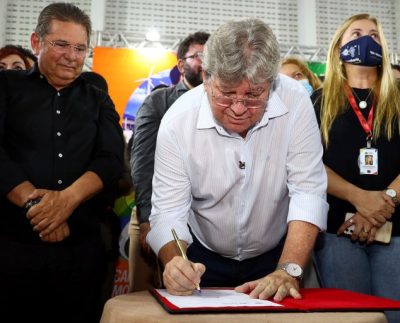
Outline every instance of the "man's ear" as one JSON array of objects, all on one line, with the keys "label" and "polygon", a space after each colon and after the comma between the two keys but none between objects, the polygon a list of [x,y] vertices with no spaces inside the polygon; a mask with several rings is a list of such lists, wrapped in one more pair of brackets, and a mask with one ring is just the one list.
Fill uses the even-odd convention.
[{"label": "man's ear", "polygon": [[184,60],[180,59],[179,58],[177,65],[177,67],[181,75],[184,75],[184,64],[185,64]]},{"label": "man's ear", "polygon": [[30,37],[31,46],[34,54],[37,56],[38,56],[40,49],[40,38],[36,32],[32,32],[31,36]]}]

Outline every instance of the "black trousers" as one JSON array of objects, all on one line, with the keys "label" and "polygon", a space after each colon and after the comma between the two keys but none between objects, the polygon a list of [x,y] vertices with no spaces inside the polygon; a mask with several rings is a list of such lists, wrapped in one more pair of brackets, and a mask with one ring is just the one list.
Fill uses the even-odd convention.
[{"label": "black trousers", "polygon": [[99,322],[101,314],[101,283],[104,276],[106,262],[103,246],[100,239],[90,237],[77,241],[58,243],[31,244],[24,242],[14,241],[10,238],[0,237],[0,317],[8,317],[12,319],[7,322],[73,322]]},{"label": "black trousers", "polygon": [[274,271],[282,252],[284,241],[284,237],[280,242],[277,247],[258,256],[241,261],[227,258],[209,250],[203,246],[192,233],[193,242],[189,247],[187,251],[188,258],[193,262],[198,262],[204,264],[206,267],[206,271],[202,276],[200,285],[204,287],[235,287],[249,281],[255,280],[261,278]]}]

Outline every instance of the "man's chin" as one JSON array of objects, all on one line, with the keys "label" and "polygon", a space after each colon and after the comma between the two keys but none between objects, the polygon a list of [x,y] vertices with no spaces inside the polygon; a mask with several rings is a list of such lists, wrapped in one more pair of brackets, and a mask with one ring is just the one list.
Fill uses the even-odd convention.
[{"label": "man's chin", "polygon": [[63,68],[59,71],[58,76],[61,79],[66,79],[64,80],[71,79],[75,79],[80,75],[80,71],[76,71],[78,70],[75,68]]},{"label": "man's chin", "polygon": [[77,77],[78,79],[79,74],[75,73],[59,73],[57,76],[57,80],[58,78],[59,82],[66,84],[72,83]]},{"label": "man's chin", "polygon": [[238,133],[240,134],[248,129],[247,123],[230,123],[229,125],[225,127],[229,132]]},{"label": "man's chin", "polygon": [[196,87],[199,85],[201,85],[203,82],[201,75],[201,74],[196,77],[192,76],[186,77],[186,79],[190,84],[191,86]]}]

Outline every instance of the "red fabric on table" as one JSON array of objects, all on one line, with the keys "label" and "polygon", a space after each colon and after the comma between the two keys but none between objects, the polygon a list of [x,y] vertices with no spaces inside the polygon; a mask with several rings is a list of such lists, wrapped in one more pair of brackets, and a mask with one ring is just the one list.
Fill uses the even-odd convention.
[{"label": "red fabric on table", "polygon": [[361,312],[391,310],[400,310],[400,301],[348,291],[340,289],[316,288],[301,289],[302,299],[285,298],[282,302],[277,303],[284,306],[278,307],[273,306],[253,307],[246,306],[240,307],[212,307],[192,308],[188,307],[184,308],[180,308],[171,303],[164,297],[160,295],[155,288],[149,291],[168,312],[177,314],[181,313],[220,312],[318,312],[357,311]]}]

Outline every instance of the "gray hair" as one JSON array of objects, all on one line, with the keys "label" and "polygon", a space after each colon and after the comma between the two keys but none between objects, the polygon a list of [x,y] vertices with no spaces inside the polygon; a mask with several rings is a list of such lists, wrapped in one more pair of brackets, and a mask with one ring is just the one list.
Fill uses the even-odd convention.
[{"label": "gray hair", "polygon": [[265,82],[273,82],[278,73],[280,61],[280,52],[277,40],[270,27],[261,20],[253,18],[248,18],[243,20],[229,21],[220,26],[210,37],[205,46],[203,61],[203,68],[206,72],[207,79],[213,76],[228,84],[236,84],[247,77],[252,84],[259,84]]},{"label": "gray hair", "polygon": [[71,22],[82,25],[86,29],[88,44],[89,46],[91,31],[91,22],[90,17],[79,8],[74,5],[70,3],[53,3],[45,7],[40,13],[35,31],[42,39],[49,34],[52,20],[54,19],[66,22]]}]

